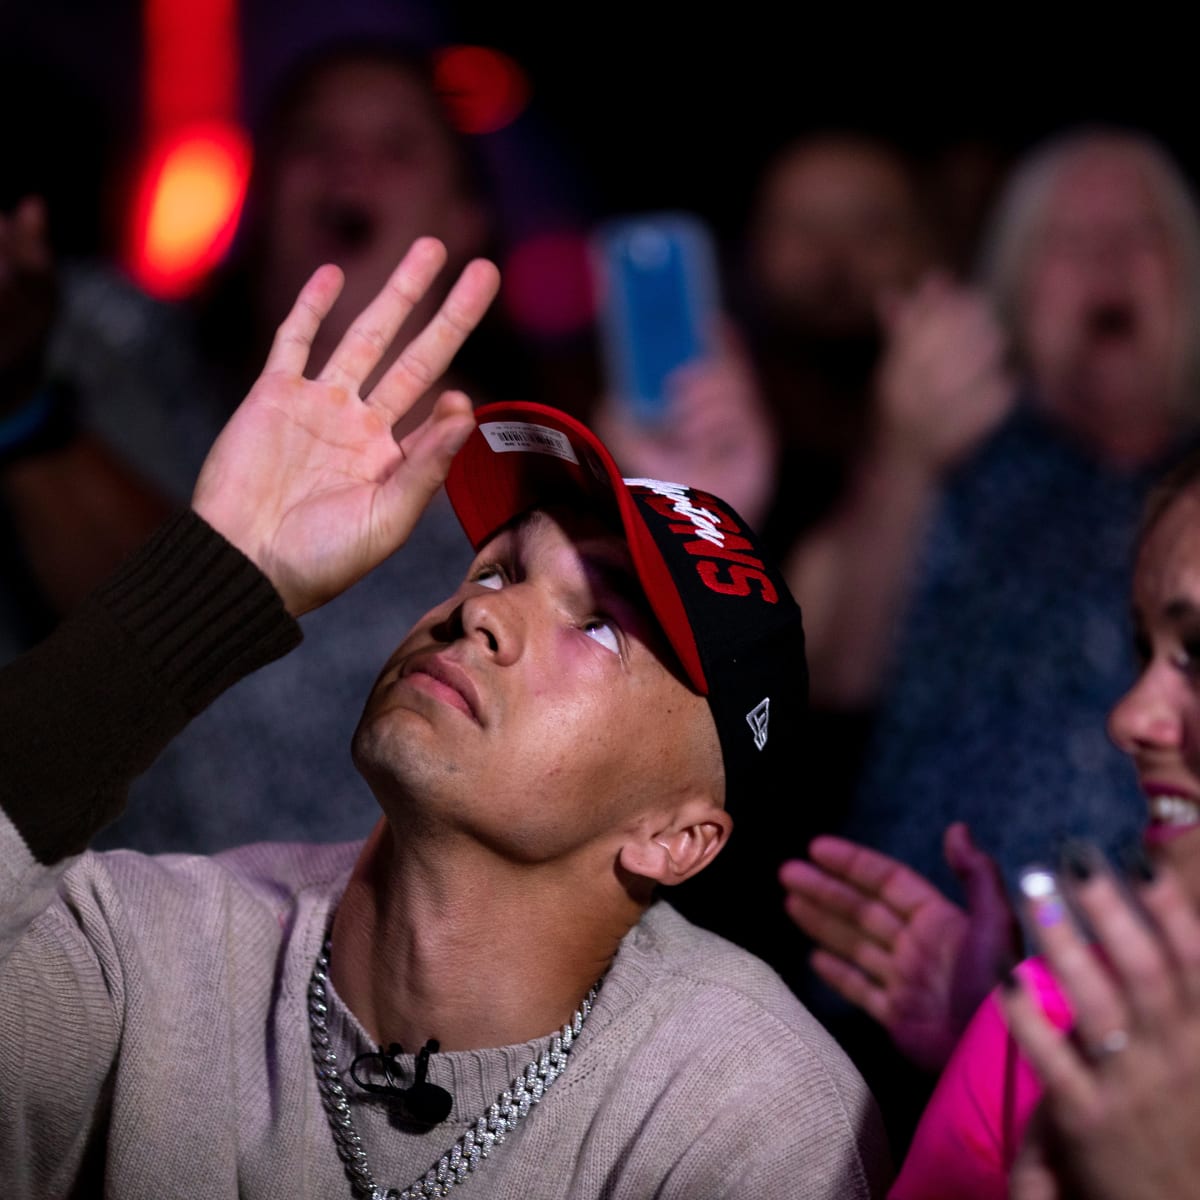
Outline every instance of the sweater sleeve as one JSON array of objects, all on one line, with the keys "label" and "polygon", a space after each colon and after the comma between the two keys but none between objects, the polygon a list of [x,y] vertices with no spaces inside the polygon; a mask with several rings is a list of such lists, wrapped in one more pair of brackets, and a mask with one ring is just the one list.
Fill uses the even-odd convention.
[{"label": "sweater sleeve", "polygon": [[44,642],[0,672],[0,804],[38,862],[51,864],[83,849],[96,832],[120,813],[132,782],[191,719],[238,679],[287,652],[300,641],[300,631],[270,583],[248,559],[191,511],[175,516]]}]

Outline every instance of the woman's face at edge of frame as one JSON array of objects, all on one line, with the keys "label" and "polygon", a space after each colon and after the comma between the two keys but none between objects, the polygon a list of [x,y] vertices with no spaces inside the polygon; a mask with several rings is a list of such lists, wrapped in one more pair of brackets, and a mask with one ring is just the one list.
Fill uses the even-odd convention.
[{"label": "woman's face at edge of frame", "polygon": [[1138,679],[1110,713],[1108,727],[1111,738],[1133,761],[1149,810],[1144,842],[1154,858],[1176,869],[1196,900],[1200,903],[1200,484],[1197,480],[1174,498],[1145,534],[1137,553],[1132,596],[1135,640],[1141,668]]}]

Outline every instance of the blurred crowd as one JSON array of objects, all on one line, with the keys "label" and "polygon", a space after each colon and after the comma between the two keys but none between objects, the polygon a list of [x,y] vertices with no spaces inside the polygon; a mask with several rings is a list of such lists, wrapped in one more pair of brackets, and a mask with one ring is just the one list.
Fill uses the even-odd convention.
[{"label": "blurred crowd", "polygon": [[[796,778],[779,779],[720,864],[679,897],[686,912],[767,959],[843,1040],[883,1104],[899,1158],[951,1044],[895,1037],[899,1022],[881,1023],[845,967],[854,957],[845,888],[877,898],[845,865],[845,847],[865,846],[905,877],[978,960],[973,1007],[1019,952],[1005,900],[1029,863],[1054,863],[1085,841],[1103,861],[1138,843],[1147,803],[1125,746],[1108,739],[1105,718],[1146,661],[1128,615],[1131,569],[1143,510],[1155,482],[1195,444],[1200,425],[1200,218],[1181,168],[1152,136],[1110,127],[1060,131],[999,171],[999,156],[963,152],[975,187],[949,188],[900,147],[848,130],[813,132],[777,148],[756,179],[745,179],[745,228],[721,233],[722,294],[726,297],[710,351],[669,376],[665,417],[648,425],[635,415],[593,353],[572,348],[569,396],[557,388],[569,361],[507,323],[502,309],[471,345],[449,382],[478,402],[534,398],[575,408],[600,431],[628,475],[685,480],[730,499],[783,562],[804,612],[813,709]],[[243,393],[300,283],[322,262],[334,261],[347,282],[312,361],[320,362],[419,233],[441,237],[455,269],[477,254],[504,255],[494,181],[477,147],[454,127],[426,62],[409,48],[343,44],[296,65],[258,128],[254,175],[234,252],[188,302],[165,306],[138,292],[112,263],[56,253],[53,213],[16,178],[4,195],[22,197],[0,215],[0,655],[7,660],[44,633],[177,505],[185,503],[202,458]],[[209,852],[255,839],[338,840],[363,837],[376,804],[353,770],[348,750],[355,713],[396,633],[454,587],[469,549],[442,497],[423,518],[405,562],[422,571],[386,565],[344,598],[306,619],[310,635],[299,651],[242,683],[199,718],[138,783],[130,810],[104,835],[107,847]],[[783,868],[819,835],[825,858]],[[420,328],[442,296],[433,294],[410,322]],[[809,968],[810,937],[825,946]]]}]

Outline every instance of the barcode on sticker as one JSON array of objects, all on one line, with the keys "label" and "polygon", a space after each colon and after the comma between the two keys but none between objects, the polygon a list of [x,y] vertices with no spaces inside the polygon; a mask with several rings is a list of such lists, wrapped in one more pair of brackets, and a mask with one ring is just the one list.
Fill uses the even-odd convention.
[{"label": "barcode on sticker", "polygon": [[544,426],[525,422],[497,421],[480,424],[480,430],[491,449],[496,453],[517,452],[530,452],[551,455],[578,465],[578,459],[566,435],[557,430]]}]

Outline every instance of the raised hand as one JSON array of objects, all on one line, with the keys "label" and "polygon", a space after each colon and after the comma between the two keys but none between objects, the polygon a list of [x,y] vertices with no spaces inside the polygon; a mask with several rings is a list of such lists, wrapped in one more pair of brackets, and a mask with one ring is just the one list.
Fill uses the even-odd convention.
[{"label": "raised hand", "polygon": [[1001,999],[1010,1029],[1041,1079],[1045,1095],[1013,1168],[1009,1193],[1018,1200],[1059,1200],[1068,1196],[1097,1200],[1179,1200],[1196,1197],[1200,1175],[1200,919],[1177,877],[1166,871],[1137,887],[1135,902],[1104,869],[1094,869],[1085,880],[1067,885],[1096,942],[1090,946],[1078,931],[1051,876],[1040,872],[1039,896],[1031,905],[1031,922],[1048,966],[1069,998],[1076,1018],[1073,1036],[1065,1037],[1050,1024],[1019,981],[1002,990]]},{"label": "raised hand", "polygon": [[918,461],[935,476],[965,458],[1009,412],[1015,398],[1015,386],[1005,367],[1006,339],[984,297],[936,273],[923,281],[911,295],[884,302],[882,315],[888,342],[877,380],[878,440],[881,449]]},{"label": "raised hand", "polygon": [[365,397],[359,393],[407,315],[422,298],[445,263],[446,251],[439,241],[425,237],[415,242],[378,297],[357,317],[315,380],[304,378],[312,341],[342,288],[342,273],[334,266],[321,267],[307,283],[277,333],[261,375],[216,442],[201,471],[193,497],[193,509],[247,555],[271,579],[291,613],[298,616],[337,595],[402,545],[444,477],[452,458],[474,427],[470,402],[463,393],[443,393],[426,422],[397,442],[391,429],[435,383],[494,298],[500,282],[496,267],[481,259],[467,266],[438,311]]},{"label": "raised hand", "polygon": [[811,862],[797,860],[784,864],[779,875],[788,893],[785,904],[791,918],[820,945],[811,958],[815,972],[841,995],[882,1023],[902,1053],[924,1070],[940,1071],[973,1012],[1015,958],[1015,928],[995,862],[972,844],[965,826],[958,822],[947,829],[944,841],[947,859],[963,880],[970,903],[969,912],[954,904],[923,876],[884,854],[841,838],[819,837],[810,845]]},{"label": "raised hand", "polygon": [[723,331],[717,353],[678,368],[668,379],[669,415],[661,427],[640,425],[616,399],[606,399],[595,414],[595,428],[627,475],[685,482],[724,498],[752,527],[760,524],[775,489],[777,470],[776,437],[750,363],[732,328]]}]

